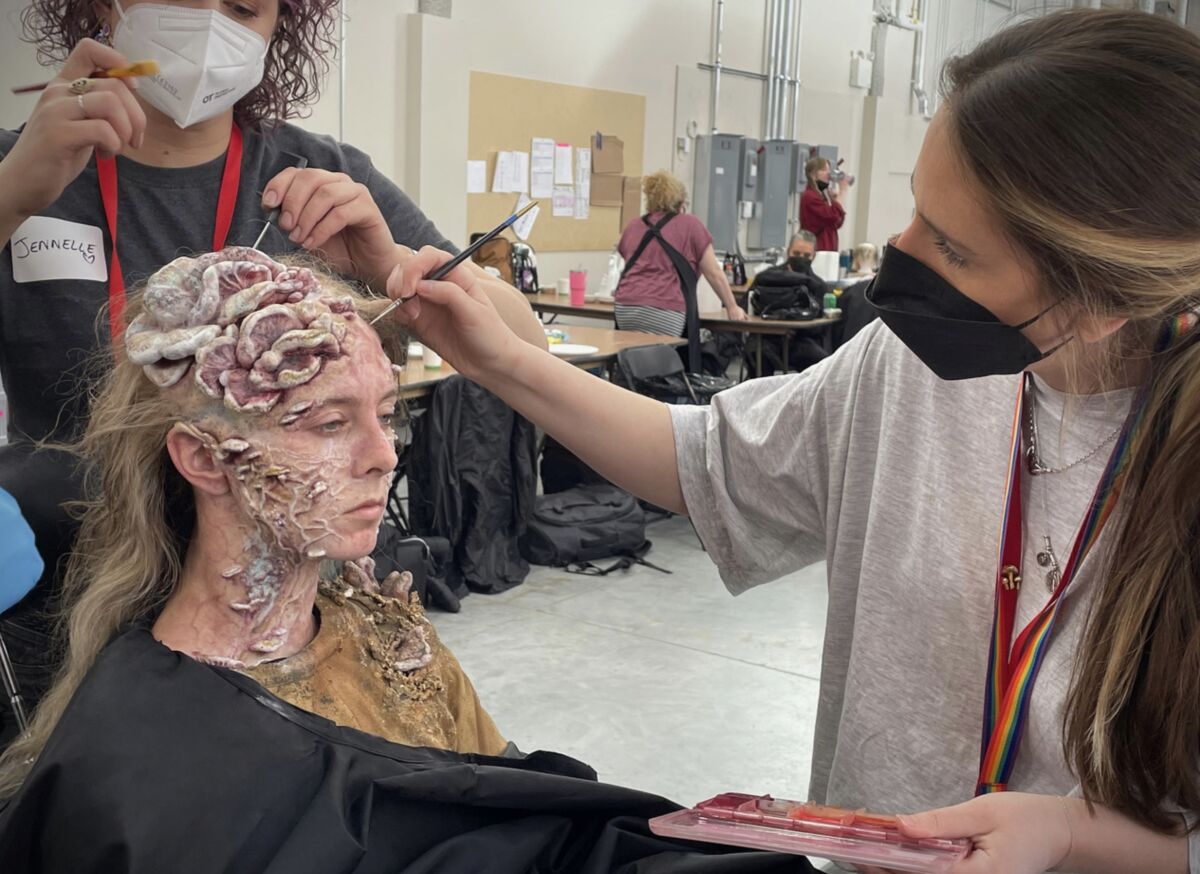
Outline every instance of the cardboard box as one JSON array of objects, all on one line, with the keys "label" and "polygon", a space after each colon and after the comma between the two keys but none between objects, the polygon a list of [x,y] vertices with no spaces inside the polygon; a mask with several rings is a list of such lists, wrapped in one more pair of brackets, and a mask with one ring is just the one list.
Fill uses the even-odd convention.
[{"label": "cardboard box", "polygon": [[623,177],[622,210],[620,225],[623,230],[630,222],[639,218],[642,214],[642,204],[641,177]]},{"label": "cardboard box", "polygon": [[601,175],[593,174],[591,178],[590,197],[590,204],[594,206],[611,206],[618,207],[623,205],[623,186],[624,178],[620,175]]},{"label": "cardboard box", "polygon": [[614,174],[619,175],[624,173],[623,146],[623,141],[615,136],[597,134],[591,137],[592,145],[592,171],[597,174],[604,175]]}]

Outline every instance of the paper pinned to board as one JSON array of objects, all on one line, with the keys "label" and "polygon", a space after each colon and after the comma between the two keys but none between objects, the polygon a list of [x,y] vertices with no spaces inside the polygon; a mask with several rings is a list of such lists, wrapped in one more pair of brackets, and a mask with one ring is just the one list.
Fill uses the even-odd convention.
[{"label": "paper pinned to board", "polygon": [[511,182],[510,191],[514,193],[526,193],[529,189],[530,153],[522,151],[514,151],[513,156]]},{"label": "paper pinned to board", "polygon": [[492,193],[506,193],[511,180],[513,157],[510,151],[499,151],[497,155],[492,184]]},{"label": "paper pinned to board", "polygon": [[552,213],[554,217],[573,217],[575,212],[575,196],[574,187],[569,186],[555,186],[553,196],[553,208]]},{"label": "paper pinned to board", "polygon": [[580,147],[576,149],[575,164],[575,193],[574,218],[578,220],[587,220],[590,216],[591,153],[591,149],[587,147]]},{"label": "paper pinned to board", "polygon": [[568,144],[557,143],[555,147],[554,182],[556,186],[570,186],[575,182],[572,170],[572,147]]},{"label": "paper pinned to board", "polygon": [[[527,241],[532,231],[535,222],[540,211],[540,205],[535,207],[513,224],[512,228],[517,237],[522,241]],[[520,211],[530,202],[531,198],[527,194],[522,194],[518,200],[516,211]]]},{"label": "paper pinned to board", "polygon": [[469,160],[467,163],[467,194],[473,194],[486,193],[487,189],[487,161],[475,161]]},{"label": "paper pinned to board", "polygon": [[594,150],[592,166],[595,174],[624,174],[623,141],[617,136],[597,134],[591,139]]},{"label": "paper pinned to board", "polygon": [[555,140],[548,138],[533,138],[531,142],[530,191],[532,197],[536,199],[551,198],[553,194],[555,150]]}]

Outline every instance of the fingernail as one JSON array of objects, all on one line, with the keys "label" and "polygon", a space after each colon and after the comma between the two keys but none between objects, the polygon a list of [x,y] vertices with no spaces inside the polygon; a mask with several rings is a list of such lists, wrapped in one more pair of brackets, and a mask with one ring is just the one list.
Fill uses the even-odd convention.
[{"label": "fingernail", "polygon": [[264,205],[268,208],[273,208],[277,206],[279,202],[279,197],[278,193],[272,190],[267,192],[266,193],[263,200]]},{"label": "fingernail", "polygon": [[433,286],[433,281],[423,279],[418,282],[416,286],[416,290],[422,292],[429,292]]},{"label": "fingernail", "polygon": [[291,214],[287,212],[283,212],[278,223],[283,230],[287,230],[291,229],[293,222],[293,218]]},{"label": "fingernail", "polygon": [[293,242],[299,243],[301,236],[298,228],[293,230],[289,236],[289,239]]},{"label": "fingernail", "polygon": [[309,249],[313,248],[314,242],[314,238],[310,236],[302,243],[302,248]]}]

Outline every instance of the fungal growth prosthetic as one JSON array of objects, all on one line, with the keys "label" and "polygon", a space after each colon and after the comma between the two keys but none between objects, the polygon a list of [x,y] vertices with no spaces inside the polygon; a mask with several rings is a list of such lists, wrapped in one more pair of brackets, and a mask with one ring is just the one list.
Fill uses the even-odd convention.
[{"label": "fungal growth prosthetic", "polygon": [[[192,653],[198,658],[227,667],[242,668],[270,658],[302,627],[309,627],[317,565],[339,535],[337,519],[364,501],[379,500],[386,493],[391,471],[372,477],[353,476],[354,458],[347,444],[331,438],[311,436],[329,390],[351,395],[358,379],[355,368],[370,362],[389,379],[395,376],[365,322],[356,316],[353,299],[325,289],[313,271],[281,264],[252,249],[232,248],[194,258],[178,258],[151,277],[143,297],[143,310],[126,330],[126,356],[159,388],[179,393],[183,407],[199,411],[176,426],[195,439],[221,468],[244,524],[227,535],[226,561],[215,584],[229,607],[230,643],[219,652]],[[377,649],[386,667],[401,673],[427,665],[430,651],[419,634],[407,630]],[[342,580],[376,598],[410,600],[398,581],[389,578],[382,587],[358,566],[347,563]]]},{"label": "fungal growth prosthetic", "polygon": [[286,390],[307,383],[319,373],[325,360],[340,357],[348,320],[355,318],[352,299],[324,296],[315,275],[309,269],[284,266],[253,249],[231,248],[194,258],[180,257],[152,275],[143,296],[144,311],[130,324],[125,339],[127,356],[163,389],[176,385],[195,363],[194,379],[205,393],[237,412],[264,412],[272,409]]}]

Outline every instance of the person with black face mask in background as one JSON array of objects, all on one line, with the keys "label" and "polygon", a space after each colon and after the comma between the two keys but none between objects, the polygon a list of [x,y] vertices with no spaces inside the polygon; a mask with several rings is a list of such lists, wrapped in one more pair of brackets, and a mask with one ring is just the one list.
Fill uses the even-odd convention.
[{"label": "person with black face mask in background", "polygon": [[792,238],[787,251],[787,267],[794,272],[816,276],[811,269],[816,250],[816,237],[811,232],[801,231]]},{"label": "person with black face mask in background", "polygon": [[[689,515],[728,588],[738,593],[824,559],[829,597],[809,798],[821,803],[913,815],[899,821],[910,838],[970,838],[974,848],[951,874],[1200,872],[1200,588],[1196,584],[1200,555],[1200,329],[1200,166],[1193,147],[1200,110],[1200,37],[1166,18],[1128,10],[1057,11],[1003,30],[945,65],[941,103],[912,172],[915,217],[887,249],[869,296],[882,316],[824,362],[800,374],[747,382],[717,395],[707,407],[668,406],[592,378],[568,364],[531,351],[502,329],[471,274],[451,273],[445,283],[421,281],[445,256],[422,252],[388,284],[392,297],[417,295],[398,316],[464,374],[491,389],[605,477],[656,505]],[[1054,143],[1032,162],[1011,143]]]},{"label": "person with black face mask in background", "polygon": [[838,251],[838,231],[843,225],[846,213],[845,202],[849,186],[849,177],[844,177],[841,182],[834,183],[830,181],[831,167],[828,159],[821,157],[813,157],[805,165],[807,184],[800,201],[800,227],[816,236],[816,251]]},{"label": "person with black face mask in background", "polygon": [[[750,304],[752,311],[767,318],[802,318],[819,316],[822,310],[823,300],[830,287],[812,270],[816,241],[814,235],[806,231],[799,231],[788,245],[786,261],[760,271],[755,276],[750,295]],[[757,341],[763,343],[763,371],[755,376],[769,375],[776,369],[800,371],[825,358],[828,354],[818,339],[802,331],[796,331],[785,346],[780,337],[759,337]],[[771,315],[763,305],[765,296],[771,290],[787,289],[789,293],[797,295],[798,311],[793,315]],[[787,362],[783,357],[787,348]]]}]

